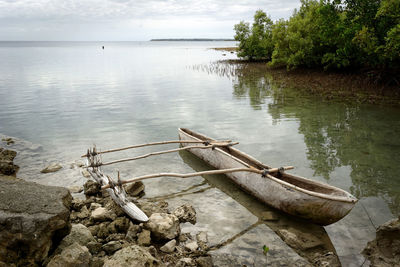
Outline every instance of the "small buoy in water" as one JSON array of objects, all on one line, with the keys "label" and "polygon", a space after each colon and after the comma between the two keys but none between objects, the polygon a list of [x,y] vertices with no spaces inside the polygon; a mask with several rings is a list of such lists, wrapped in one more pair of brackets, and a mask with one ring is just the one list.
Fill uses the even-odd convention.
[{"label": "small buoy in water", "polygon": [[103,51],[104,50],[104,46],[102,46]]}]

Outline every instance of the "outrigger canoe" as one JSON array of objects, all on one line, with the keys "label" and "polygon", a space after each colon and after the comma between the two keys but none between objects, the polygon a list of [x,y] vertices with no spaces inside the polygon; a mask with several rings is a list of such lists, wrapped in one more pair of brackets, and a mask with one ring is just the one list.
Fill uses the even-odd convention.
[{"label": "outrigger canoe", "polygon": [[[200,149],[192,148],[187,150],[217,169],[246,168],[253,168],[266,171],[267,175],[262,175],[251,172],[238,172],[228,173],[225,175],[245,190],[266,204],[292,215],[306,219],[321,225],[328,225],[338,221],[348,214],[358,200],[349,193],[339,188],[333,186],[281,171],[268,173],[269,166],[264,164],[250,156],[232,147],[217,147],[213,149]],[[211,142],[215,140],[202,134],[183,128],[179,128],[179,138],[183,141],[198,141]],[[193,145],[193,143],[182,143],[182,147]],[[200,142],[197,146],[203,146]]]}]

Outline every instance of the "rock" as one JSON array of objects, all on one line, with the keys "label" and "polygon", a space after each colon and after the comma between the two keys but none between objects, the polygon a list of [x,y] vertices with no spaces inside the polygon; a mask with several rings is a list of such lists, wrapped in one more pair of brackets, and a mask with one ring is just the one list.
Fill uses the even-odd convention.
[{"label": "rock", "polygon": [[174,239],[172,239],[159,249],[162,251],[166,253],[172,253],[175,249],[176,244],[176,240]]},{"label": "rock", "polygon": [[88,228],[82,224],[73,224],[71,230],[71,231],[61,242],[57,249],[58,250],[62,250],[67,247],[73,244],[74,243],[78,243],[79,245],[86,246],[90,242],[95,242],[95,240],[93,236]]},{"label": "rock", "polygon": [[149,220],[145,225],[146,228],[152,232],[152,233],[156,239],[165,239],[169,240],[173,239],[179,235],[180,231],[179,219],[174,215],[165,213],[153,213],[149,218]]},{"label": "rock", "polygon": [[86,206],[84,206],[80,209],[82,210],[77,214],[77,218],[82,219],[84,219],[90,217],[90,213]]},{"label": "rock", "polygon": [[101,207],[99,207],[92,211],[90,218],[94,220],[95,221],[100,221],[113,220],[117,218],[116,214],[110,211],[105,208]]},{"label": "rock", "polygon": [[190,241],[192,242],[187,242],[189,243],[185,244],[185,248],[190,251],[193,252],[195,252],[198,248],[199,247],[196,241]]},{"label": "rock", "polygon": [[113,200],[111,200],[106,204],[105,208],[110,211],[116,214],[118,217],[121,216],[125,215],[125,213],[120,206],[116,204]]},{"label": "rock", "polygon": [[99,232],[100,225],[91,225],[93,226],[89,226],[88,228],[91,233],[93,236],[97,236],[98,230]]},{"label": "rock", "polygon": [[109,229],[113,229],[113,230],[109,232],[116,233],[126,233],[129,227],[129,223],[130,223],[129,219],[125,217],[118,217],[110,223],[109,228]]},{"label": "rock", "polygon": [[90,263],[90,267],[102,267],[104,264],[104,260],[101,258],[97,257],[93,257]]},{"label": "rock", "polygon": [[195,262],[190,258],[181,258],[176,265],[176,267],[183,267],[192,266],[196,266]]},{"label": "rock", "polygon": [[0,148],[0,174],[7,175],[13,175],[18,171],[19,167],[16,165],[14,165],[13,161],[16,156],[17,153],[15,151],[3,149],[4,148]]},{"label": "rock", "polygon": [[196,236],[197,242],[199,246],[202,250],[206,250],[208,247],[208,237],[206,232],[202,231],[203,232],[199,232]]},{"label": "rock", "polygon": [[6,142],[7,145],[10,145],[15,143],[13,139],[11,138],[2,138],[3,143],[4,142]]},{"label": "rock", "polygon": [[101,250],[102,248],[102,244],[96,241],[90,241],[86,246],[89,250],[92,255],[94,254],[98,254]]},{"label": "rock", "polygon": [[195,260],[197,265],[197,266],[202,267],[213,267],[213,264],[211,256],[202,256],[204,257],[199,257]]},{"label": "rock", "polygon": [[136,204],[147,216],[151,216],[154,213],[168,213],[168,203],[164,201],[157,202],[153,202],[148,200],[138,200]]},{"label": "rock", "polygon": [[338,258],[334,253],[330,252],[327,253],[323,255],[318,255],[318,252],[317,254],[313,260],[314,266],[326,267],[341,266],[342,266]]},{"label": "rock", "polygon": [[178,238],[179,242],[186,242],[186,241],[191,239],[191,237],[190,233],[181,233]]},{"label": "rock", "polygon": [[138,239],[137,241],[139,245],[144,246],[149,246],[151,243],[151,236],[150,238],[151,232],[147,230],[144,230],[138,234]]},{"label": "rock", "polygon": [[279,220],[279,218],[275,212],[269,211],[265,211],[261,213],[261,219],[265,221],[275,221]]},{"label": "rock", "polygon": [[79,245],[78,243],[73,243],[73,244],[65,248],[60,254],[53,257],[48,264],[47,267],[73,267],[77,266],[84,267],[89,267],[89,264],[91,259],[91,255],[87,247]]},{"label": "rock", "polygon": [[72,198],[68,190],[64,188],[51,186],[46,186],[21,180],[0,180],[0,261],[6,263],[14,263],[18,265],[28,265],[41,264],[47,256],[50,249],[54,246],[58,244],[63,237],[69,233],[70,229],[69,217]]},{"label": "rock", "polygon": [[165,266],[161,263],[149,253],[147,249],[136,245],[132,245],[122,249],[118,251],[111,257],[104,262],[104,267],[112,267],[116,266],[123,267],[129,267],[133,266],[137,267],[158,266]]},{"label": "rock", "polygon": [[86,178],[90,178],[91,176],[88,170],[84,169],[81,171],[82,176]]},{"label": "rock", "polygon": [[125,234],[119,233],[112,233],[114,234],[110,234],[106,239],[105,242],[115,241],[124,240],[125,238]]},{"label": "rock", "polygon": [[79,186],[72,186],[68,188],[71,193],[81,193],[83,191],[83,187]]},{"label": "rock", "polygon": [[132,223],[130,221],[128,230],[126,236],[127,237],[125,237],[128,242],[135,242],[137,238],[137,233],[141,231],[142,230],[140,226]]},{"label": "rock", "polygon": [[128,195],[132,197],[138,196],[144,192],[145,187],[142,181],[137,181],[139,182],[131,183],[125,186],[125,190]]},{"label": "rock", "polygon": [[101,187],[100,184],[92,180],[88,180],[84,185],[84,191],[85,195],[90,196],[98,195],[101,191]]},{"label": "rock", "polygon": [[98,208],[102,207],[101,204],[93,202],[93,203],[90,204],[90,210],[92,211]]},{"label": "rock", "polygon": [[177,208],[173,213],[178,218],[181,223],[189,222],[194,225],[196,222],[196,212],[194,208],[190,205],[185,204]]},{"label": "rock", "polygon": [[72,201],[72,209],[76,211],[80,211],[85,204],[84,200],[76,198],[75,197]]},{"label": "rock", "polygon": [[58,163],[53,163],[51,164],[45,168],[41,170],[41,173],[49,173],[56,172],[62,168],[62,166]]},{"label": "rock", "polygon": [[108,237],[110,233],[108,228],[109,222],[103,222],[98,225],[97,237],[100,238],[104,239]]},{"label": "rock", "polygon": [[368,259],[371,263],[371,266],[397,266],[400,261],[400,216],[398,219],[394,219],[378,227],[376,234],[376,239],[368,243],[366,248],[363,251],[363,253]]},{"label": "rock", "polygon": [[102,246],[102,249],[109,255],[113,254],[116,251],[122,248],[122,244],[118,241],[111,241],[106,244]]},{"label": "rock", "polygon": [[285,242],[290,246],[297,249],[304,250],[317,247],[323,245],[322,241],[318,239],[314,236],[310,234],[306,233],[303,233],[298,231],[296,232],[292,229],[284,230],[286,229],[280,229],[279,232]]}]

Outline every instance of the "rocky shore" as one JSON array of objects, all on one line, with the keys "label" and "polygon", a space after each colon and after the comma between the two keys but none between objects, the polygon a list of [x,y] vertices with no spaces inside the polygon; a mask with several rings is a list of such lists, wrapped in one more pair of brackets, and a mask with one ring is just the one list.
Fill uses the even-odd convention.
[{"label": "rocky shore", "polygon": [[[214,266],[212,262],[219,258],[211,252],[217,247],[209,244],[206,232],[181,233],[181,223],[196,224],[196,210],[190,205],[186,204],[170,210],[166,201],[155,201],[143,198],[145,187],[141,182],[125,186],[129,196],[129,200],[133,202],[149,216],[149,221],[145,223],[136,222],[127,217],[123,211],[97,183],[88,179],[83,188],[83,194],[74,194],[75,198],[71,196],[72,191],[61,187],[47,186],[25,181],[15,177],[18,167],[13,162],[17,152],[0,148],[0,266],[86,266],[90,267],[101,266]],[[371,266],[394,266],[400,259],[400,234],[399,219],[395,219],[377,228],[376,239],[370,242],[363,252]],[[305,257],[316,266],[340,266],[335,254],[328,254],[318,258]],[[305,244],[304,240],[300,243],[299,238],[306,235],[300,233],[298,238],[286,230],[280,230],[281,238],[290,246],[295,248],[297,244]],[[229,264],[219,264],[215,263],[219,266],[232,266]],[[281,266],[275,262],[269,266]],[[308,247],[297,251],[310,250]],[[82,175],[87,176],[83,170]]]},{"label": "rocky shore", "polygon": [[141,266],[213,266],[211,257],[208,253],[207,234],[203,232],[193,234],[181,233],[180,224],[188,222],[196,224],[196,212],[192,206],[184,205],[172,211],[168,211],[168,204],[163,201],[157,202],[141,199],[144,193],[144,185],[140,183],[133,184],[126,187],[131,200],[141,208],[149,217],[149,221],[145,223],[136,222],[127,217],[120,207],[113,202],[106,192],[101,190],[96,182],[89,180],[84,184],[84,195],[79,198],[73,198],[69,190],[61,187],[47,186],[21,180],[9,175],[14,175],[19,168],[13,164],[16,152],[1,148],[0,161],[0,266]]}]

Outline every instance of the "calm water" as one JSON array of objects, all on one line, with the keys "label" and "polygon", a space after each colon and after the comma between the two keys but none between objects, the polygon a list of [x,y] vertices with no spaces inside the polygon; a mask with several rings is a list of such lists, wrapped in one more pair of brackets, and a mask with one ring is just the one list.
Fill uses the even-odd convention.
[{"label": "calm water", "polygon": [[[19,151],[17,162],[21,167],[19,177],[45,184],[67,186],[82,185],[85,181],[78,168],[70,165],[93,144],[104,149],[146,142],[177,139],[177,127],[186,127],[220,139],[228,138],[240,142],[238,148],[272,166],[292,165],[296,167],[294,173],[337,186],[350,192],[360,199],[353,211],[341,221],[326,227],[310,226],[277,212],[280,221],[266,224],[259,220],[261,212],[272,210],[245,194],[221,176],[186,179],[161,178],[146,182],[146,198],[165,198],[172,208],[186,202],[192,203],[198,212],[198,222],[195,226],[185,225],[183,229],[194,233],[207,229],[212,244],[230,241],[213,253],[217,264],[227,264],[223,259],[227,253],[233,262],[261,266],[266,263],[261,247],[267,243],[272,251],[268,262],[300,263],[306,252],[291,248],[280,238],[282,229],[305,232],[324,240],[324,247],[329,251],[336,249],[343,266],[360,266],[365,260],[360,253],[369,241],[375,237],[375,227],[400,214],[400,109],[387,107],[321,101],[315,97],[303,95],[272,80],[262,65],[230,65],[216,61],[237,57],[233,54],[209,49],[213,47],[234,46],[233,42],[146,42],[102,43],[0,42],[0,135],[16,137],[16,144],[9,147]],[[104,171],[114,176],[119,169],[124,178],[157,172],[189,172],[210,168],[189,154],[181,153],[107,167]],[[55,174],[40,174],[39,170],[52,162],[61,162],[65,168]],[[146,153],[159,148],[148,148],[105,157],[107,160]],[[159,149],[173,148],[177,146],[168,146]]]}]

